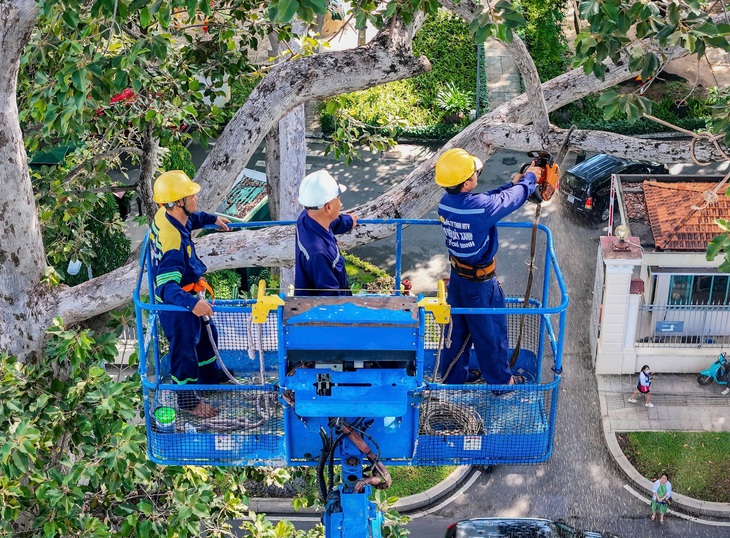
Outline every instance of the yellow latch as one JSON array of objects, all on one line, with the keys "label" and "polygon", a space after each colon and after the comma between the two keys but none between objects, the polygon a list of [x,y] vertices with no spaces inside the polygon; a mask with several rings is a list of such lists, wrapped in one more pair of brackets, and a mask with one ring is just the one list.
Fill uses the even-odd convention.
[{"label": "yellow latch", "polygon": [[419,301],[418,306],[433,314],[435,320],[437,324],[445,325],[450,322],[450,305],[447,304],[446,299],[446,289],[444,280],[440,280],[438,283],[437,297],[425,297]]},{"label": "yellow latch", "polygon": [[265,280],[261,279],[258,284],[257,302],[252,307],[252,322],[258,324],[263,324],[266,322],[269,312],[277,310],[279,306],[284,306],[284,301],[277,295],[266,295],[266,284]]}]

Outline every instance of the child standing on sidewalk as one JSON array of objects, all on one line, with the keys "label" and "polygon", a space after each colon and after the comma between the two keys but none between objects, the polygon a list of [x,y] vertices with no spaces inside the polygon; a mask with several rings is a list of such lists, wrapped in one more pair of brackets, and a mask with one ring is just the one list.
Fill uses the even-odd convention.
[{"label": "child standing on sidewalk", "polygon": [[645,396],[645,406],[651,408],[655,405],[649,402],[651,398],[650,391],[651,380],[650,373],[650,369],[648,365],[644,365],[640,373],[639,373],[637,386],[630,398],[629,397],[628,402],[633,403],[637,403],[636,397],[639,393],[643,393]]}]

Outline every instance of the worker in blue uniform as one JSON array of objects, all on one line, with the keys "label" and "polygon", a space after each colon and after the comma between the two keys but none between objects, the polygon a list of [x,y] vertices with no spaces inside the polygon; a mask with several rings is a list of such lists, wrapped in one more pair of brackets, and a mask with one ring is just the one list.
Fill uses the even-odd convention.
[{"label": "worker in blue uniform", "polygon": [[347,189],[338,183],[326,170],[319,170],[306,176],[300,185],[298,201],[304,208],[297,220],[296,230],[295,267],[295,296],[347,296],[351,295],[345,267],[345,261],[339,249],[335,235],[348,233],[356,226],[357,216],[350,214],[340,214],[341,205],[340,194]]},{"label": "worker in blue uniform", "polygon": [[[498,247],[497,222],[523,205],[534,191],[541,169],[533,165],[526,169],[524,174],[516,174],[512,181],[486,193],[473,193],[483,166],[479,159],[460,148],[452,148],[443,153],[436,163],[435,182],[446,190],[438,205],[438,213],[445,236],[451,268],[447,301],[452,308],[505,308],[504,295],[495,273],[495,257]],[[469,371],[469,355],[473,344],[481,375],[488,384],[511,384],[524,382],[523,378],[512,374],[509,363],[507,315],[470,315],[452,314],[450,339],[438,370],[444,383],[459,384],[475,380],[475,374]]]},{"label": "worker in blue uniform", "polygon": [[[163,331],[169,342],[171,378],[175,384],[215,384],[221,380],[222,370],[217,363],[214,349],[205,326],[205,319],[209,320],[214,314],[209,301],[198,296],[198,291],[207,290],[212,294],[212,290],[203,277],[207,267],[197,256],[191,236],[191,231],[212,224],[227,232],[229,219],[197,210],[197,194],[200,190],[200,185],[192,181],[182,170],[164,172],[156,180],[153,189],[153,200],[161,205],[151,226],[150,238],[152,245],[152,271],[155,287],[156,302],[183,307],[186,311],[160,311],[159,316]],[[196,416],[205,417],[215,416],[218,412],[213,406],[201,400],[191,391],[178,391],[178,405]],[[217,331],[211,323],[212,332],[217,346]]]}]

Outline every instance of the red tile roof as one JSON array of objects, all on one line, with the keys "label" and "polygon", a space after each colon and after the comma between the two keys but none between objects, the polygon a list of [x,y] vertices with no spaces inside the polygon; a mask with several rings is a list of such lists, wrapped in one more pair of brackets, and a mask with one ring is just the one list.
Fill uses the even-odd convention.
[{"label": "red tile roof", "polygon": [[720,228],[714,223],[714,219],[730,217],[730,197],[724,196],[726,187],[722,187],[718,192],[718,200],[702,209],[691,208],[705,206],[704,191],[712,191],[717,187],[717,183],[707,183],[687,182],[669,183],[653,181],[644,181],[642,185],[651,229],[654,237],[654,242],[657,249],[681,251],[704,251],[709,241],[721,232]]}]

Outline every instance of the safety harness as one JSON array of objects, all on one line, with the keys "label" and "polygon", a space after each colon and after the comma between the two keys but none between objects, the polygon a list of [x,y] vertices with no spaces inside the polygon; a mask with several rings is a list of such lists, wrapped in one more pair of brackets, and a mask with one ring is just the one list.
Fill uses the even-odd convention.
[{"label": "safety harness", "polygon": [[450,264],[456,274],[465,279],[473,281],[486,281],[491,279],[495,274],[496,260],[493,260],[489,265],[471,265],[463,262],[452,256],[449,256]]}]

